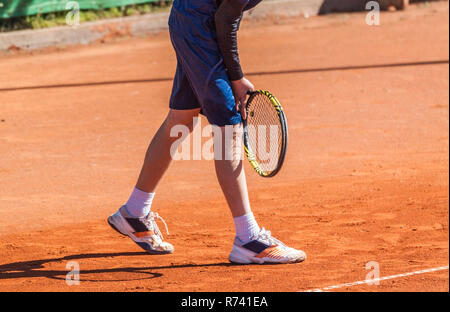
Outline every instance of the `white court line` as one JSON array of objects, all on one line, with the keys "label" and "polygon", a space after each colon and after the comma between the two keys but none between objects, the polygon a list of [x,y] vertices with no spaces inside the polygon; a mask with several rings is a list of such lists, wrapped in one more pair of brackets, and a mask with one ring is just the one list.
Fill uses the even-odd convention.
[{"label": "white court line", "polygon": [[448,264],[447,266],[438,267],[429,269],[422,270],[406,273],[394,275],[367,280],[359,281],[350,283],[346,283],[337,285],[314,289],[303,291],[306,292],[322,292],[341,288],[354,286],[366,284],[372,284],[381,281],[404,277],[409,276],[427,273],[445,270],[446,270],[450,269],[449,268]]}]

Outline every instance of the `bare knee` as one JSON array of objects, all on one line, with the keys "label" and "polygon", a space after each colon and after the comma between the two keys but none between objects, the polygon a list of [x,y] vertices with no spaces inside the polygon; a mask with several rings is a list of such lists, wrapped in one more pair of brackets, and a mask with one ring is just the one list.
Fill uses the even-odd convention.
[{"label": "bare knee", "polygon": [[217,165],[226,167],[233,172],[238,172],[242,170],[243,149],[242,148],[242,138],[243,130],[241,125],[233,125],[235,126],[218,127],[214,133],[214,144],[216,164]]}]

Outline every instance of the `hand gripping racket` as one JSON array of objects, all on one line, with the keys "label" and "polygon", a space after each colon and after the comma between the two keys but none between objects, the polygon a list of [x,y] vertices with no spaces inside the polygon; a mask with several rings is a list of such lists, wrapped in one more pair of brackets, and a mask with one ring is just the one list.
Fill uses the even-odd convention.
[{"label": "hand gripping racket", "polygon": [[278,100],[270,92],[262,90],[258,90],[249,93],[249,98],[246,104],[247,119],[243,121],[244,133],[244,145],[245,153],[251,165],[259,175],[266,178],[275,176],[280,170],[283,164],[287,150],[288,132],[287,120],[282,107]]}]

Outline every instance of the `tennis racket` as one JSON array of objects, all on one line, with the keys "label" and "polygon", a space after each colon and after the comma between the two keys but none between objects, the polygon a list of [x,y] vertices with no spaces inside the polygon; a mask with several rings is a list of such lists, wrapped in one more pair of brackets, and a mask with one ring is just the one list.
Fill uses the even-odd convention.
[{"label": "tennis racket", "polygon": [[258,174],[263,177],[274,177],[280,170],[283,164],[287,150],[288,136],[288,129],[286,117],[282,107],[278,100],[270,92],[262,90],[259,90],[249,93],[249,98],[246,104],[247,119],[243,121],[244,135],[244,145],[245,153],[251,165]]}]

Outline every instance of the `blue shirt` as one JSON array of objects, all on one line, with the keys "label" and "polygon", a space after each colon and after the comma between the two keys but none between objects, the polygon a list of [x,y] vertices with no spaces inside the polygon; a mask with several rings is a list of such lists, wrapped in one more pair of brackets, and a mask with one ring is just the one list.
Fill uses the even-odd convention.
[{"label": "blue shirt", "polygon": [[[214,18],[215,13],[217,10],[216,0],[175,0],[173,4],[171,13],[169,19],[169,25],[171,30],[181,35],[187,39],[196,42],[198,37],[211,37],[211,30],[215,29]],[[244,10],[248,10],[254,7],[263,0],[236,0],[242,3],[248,2]]]}]

